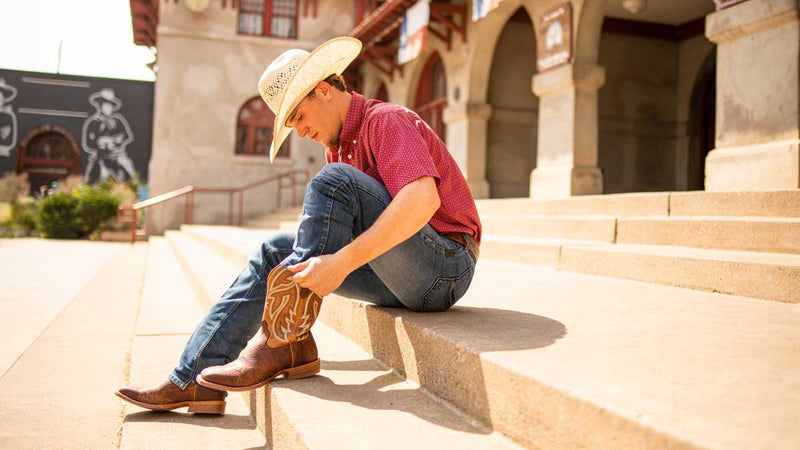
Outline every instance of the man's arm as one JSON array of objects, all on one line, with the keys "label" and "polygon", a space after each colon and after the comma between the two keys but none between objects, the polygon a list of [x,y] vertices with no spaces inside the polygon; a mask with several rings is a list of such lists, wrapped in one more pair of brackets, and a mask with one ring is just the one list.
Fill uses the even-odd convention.
[{"label": "man's arm", "polygon": [[399,190],[394,198],[373,225],[352,242],[335,253],[311,258],[288,269],[295,273],[294,279],[300,286],[308,288],[320,296],[324,296],[336,290],[350,273],[406,240],[425,226],[441,205],[434,178],[426,175],[409,183]]}]

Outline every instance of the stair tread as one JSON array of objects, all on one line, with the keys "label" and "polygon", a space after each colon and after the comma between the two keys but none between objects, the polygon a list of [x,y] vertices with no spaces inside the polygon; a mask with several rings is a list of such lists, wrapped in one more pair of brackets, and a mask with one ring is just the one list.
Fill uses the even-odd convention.
[{"label": "stair tread", "polygon": [[[516,414],[523,419],[533,412],[528,408],[541,408],[536,391],[589,404],[589,417],[601,410],[682,442],[714,447],[783,446],[800,442],[800,436],[789,418],[800,415],[800,379],[794,376],[800,360],[800,306],[701,291],[533,267],[528,265],[480,260],[472,287],[455,308],[445,314],[422,314],[404,310],[376,308],[334,296],[324,303],[322,315],[382,315],[397,328],[394,342],[380,334],[386,330],[360,330],[368,336],[366,345],[395,347],[406,354],[403,370],[424,386],[439,377],[456,377],[449,382],[473,388],[469,379],[459,379],[442,366],[427,361],[426,348],[431,342],[456,346],[453,364],[478,361],[477,382],[492,382],[476,395],[484,398],[492,424],[503,433],[501,420],[492,414]],[[615,251],[654,251],[685,255],[743,255],[752,258],[752,253],[655,246],[594,244],[585,248]],[[505,393],[497,381],[510,372],[523,379],[518,392]],[[795,255],[767,254],[756,258],[796,260]],[[233,230],[228,232],[254,236],[255,230]],[[502,405],[512,399],[515,406]],[[507,412],[516,407],[523,411]]]},{"label": "stair tread", "polygon": [[712,249],[664,245],[631,244],[621,243],[610,244],[606,243],[590,243],[585,245],[577,244],[571,247],[589,248],[594,251],[613,252],[627,252],[657,255],[669,257],[699,259],[757,264],[781,265],[786,266],[800,267],[800,255],[794,254]]},{"label": "stair tread", "polygon": [[[504,371],[523,376],[524,382],[517,380],[516,391],[504,392],[502,384],[493,385],[478,396],[488,396],[491,416],[502,403],[536,405],[543,386],[580,401],[693,445],[739,448],[771,446],[786,447],[800,442],[800,433],[792,423],[800,412],[800,379],[795,375],[800,359],[800,306],[565,272],[510,263],[480,261],[473,284],[464,298],[449,312],[442,314],[421,314],[408,311],[367,307],[398,321],[397,344],[419,360],[426,341],[439,340],[458,348],[456,359],[480,358],[484,380],[499,379]],[[419,371],[420,362],[405,356],[403,363],[409,373]],[[543,410],[546,406],[530,406],[543,414],[558,412]],[[348,300],[338,299],[337,308],[346,308]],[[436,366],[441,372],[448,365],[447,361]],[[430,372],[418,377],[431,378]]]},{"label": "stair tread", "polygon": [[[318,323],[313,329],[320,353],[322,370],[317,376],[299,380],[275,380],[268,389],[273,402],[287,416],[300,439],[308,448],[347,449],[390,447],[421,448],[440,448],[444,445],[454,448],[520,448],[509,440],[475,423],[421,389],[419,385],[400,377],[354,344],[322,323]],[[276,448],[286,447],[280,442],[274,442]],[[389,436],[394,441],[390,444],[386,441]]]}]

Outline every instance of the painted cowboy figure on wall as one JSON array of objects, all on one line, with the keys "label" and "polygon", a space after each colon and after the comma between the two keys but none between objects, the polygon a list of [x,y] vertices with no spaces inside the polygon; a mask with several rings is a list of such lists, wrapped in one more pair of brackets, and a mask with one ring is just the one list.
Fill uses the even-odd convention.
[{"label": "painted cowboy figure on wall", "polygon": [[10,156],[10,153],[16,142],[17,134],[17,122],[16,117],[12,109],[11,105],[7,105],[17,96],[17,90],[13,86],[7,85],[4,79],[0,78],[0,156]]},{"label": "painted cowboy figure on wall", "polygon": [[[89,102],[96,108],[96,112],[87,118],[83,125],[82,140],[82,146],[89,158],[84,174],[84,182],[88,183],[92,181],[106,181],[110,176],[116,180],[121,181],[133,177],[135,170],[132,160],[127,155],[126,146],[133,141],[133,135],[126,118],[117,112],[122,107],[122,102],[115,95],[113,90],[107,88],[90,95]],[[96,164],[99,168],[98,177],[93,179],[92,174]]]}]

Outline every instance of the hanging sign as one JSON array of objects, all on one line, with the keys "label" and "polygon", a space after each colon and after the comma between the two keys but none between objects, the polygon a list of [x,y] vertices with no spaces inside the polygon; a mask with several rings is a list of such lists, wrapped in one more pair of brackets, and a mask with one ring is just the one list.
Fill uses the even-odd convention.
[{"label": "hanging sign", "polygon": [[473,11],[472,20],[475,21],[479,20],[487,16],[489,12],[496,8],[502,0],[473,0],[472,4],[473,6]]},{"label": "hanging sign", "polygon": [[546,71],[571,61],[572,57],[572,8],[569,2],[540,15],[537,40],[538,44],[537,67],[539,72]]},{"label": "hanging sign", "polygon": [[420,0],[416,4],[405,11],[401,25],[398,52],[398,60],[399,64],[403,64],[417,57],[425,48],[427,29],[429,23],[430,11],[429,0]]}]

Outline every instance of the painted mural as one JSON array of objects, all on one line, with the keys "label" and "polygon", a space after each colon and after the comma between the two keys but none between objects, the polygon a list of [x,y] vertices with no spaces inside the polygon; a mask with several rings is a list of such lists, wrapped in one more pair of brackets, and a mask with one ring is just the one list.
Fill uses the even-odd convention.
[{"label": "painted mural", "polygon": [[18,130],[17,127],[17,119],[10,103],[17,97],[17,88],[6,84],[5,79],[0,78],[0,157],[9,157],[12,149],[16,143]]},{"label": "painted mural", "polygon": [[42,186],[48,187],[54,182],[60,182],[68,176],[79,176],[88,184],[111,180],[124,181],[134,177],[146,183],[151,153],[154,83],[150,82],[0,69],[0,176],[9,173],[27,174],[33,192],[38,192]]},{"label": "painted mural", "polygon": [[126,180],[134,176],[136,171],[133,163],[127,154],[126,147],[133,141],[134,137],[127,119],[118,112],[122,106],[122,101],[116,97],[113,90],[107,87],[90,95],[89,102],[97,111],[85,119],[83,126],[81,144],[88,157],[84,172],[84,182],[89,183],[100,181],[106,181],[110,177],[118,181]]}]

